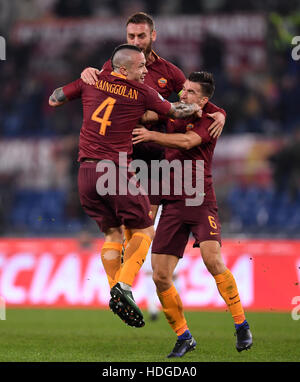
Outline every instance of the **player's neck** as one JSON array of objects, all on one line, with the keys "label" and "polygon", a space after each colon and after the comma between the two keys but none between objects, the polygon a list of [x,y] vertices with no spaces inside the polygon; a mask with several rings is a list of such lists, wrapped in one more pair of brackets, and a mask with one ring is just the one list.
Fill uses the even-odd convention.
[{"label": "player's neck", "polygon": [[153,63],[156,59],[156,57],[152,49],[146,57],[146,65],[149,65]]}]

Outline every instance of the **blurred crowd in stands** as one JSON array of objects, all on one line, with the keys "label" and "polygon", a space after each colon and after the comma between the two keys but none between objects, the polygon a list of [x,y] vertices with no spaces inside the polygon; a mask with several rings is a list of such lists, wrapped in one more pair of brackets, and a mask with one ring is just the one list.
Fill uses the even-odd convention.
[{"label": "blurred crowd in stands", "polygon": [[[280,139],[282,143],[279,149],[270,156],[269,161],[273,176],[271,193],[267,190],[268,195],[261,196],[261,190],[252,191],[242,217],[240,208],[244,203],[250,187],[246,190],[235,184],[229,192],[225,203],[230,212],[226,216],[230,221],[224,224],[226,233],[246,232],[251,225],[261,232],[271,233],[272,222],[281,230],[286,211],[293,213],[295,234],[300,224],[297,217],[300,213],[300,115],[299,111],[300,89],[300,62],[291,58],[291,37],[300,34],[300,5],[298,0],[281,1],[273,0],[243,2],[236,0],[197,0],[191,1],[175,0],[153,1],[133,0],[129,1],[115,0],[42,0],[6,1],[0,0],[0,34],[7,39],[7,61],[0,61],[0,140],[11,139],[59,139],[63,144],[56,151],[54,160],[67,168],[70,179],[67,186],[53,185],[54,192],[35,190],[26,194],[16,184],[15,174],[0,175],[0,199],[1,203],[0,224],[0,233],[13,232],[23,234],[27,232],[41,234],[79,231],[83,227],[90,227],[90,221],[86,219],[79,205],[77,193],[77,167],[76,156],[78,137],[82,118],[81,109],[76,102],[58,110],[51,110],[48,106],[48,97],[53,89],[77,78],[82,70],[87,66],[99,67],[99,62],[105,62],[115,43],[111,40],[93,48],[78,42],[71,43],[61,56],[51,62],[51,58],[42,56],[38,40],[25,44],[15,44],[9,35],[15,24],[20,21],[97,17],[121,17],[125,20],[130,14],[142,10],[154,16],[162,16],[206,14],[259,13],[265,17],[267,25],[266,46],[266,67],[258,72],[244,73],[224,70],[222,40],[212,37],[207,39],[201,48],[202,64],[205,69],[214,73],[217,85],[213,101],[226,110],[228,116],[223,136],[242,134],[255,134],[273,139]],[[282,208],[277,221],[264,203],[263,209],[256,211],[265,197],[275,209],[278,194],[288,196],[282,203],[296,203],[292,209]],[[66,221],[71,222],[68,230]],[[165,57],[165,52],[157,52]],[[250,207],[256,205],[256,209]]]}]

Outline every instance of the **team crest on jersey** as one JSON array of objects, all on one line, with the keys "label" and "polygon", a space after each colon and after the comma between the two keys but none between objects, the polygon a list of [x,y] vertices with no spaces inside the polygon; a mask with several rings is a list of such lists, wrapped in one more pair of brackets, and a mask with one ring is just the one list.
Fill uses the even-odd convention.
[{"label": "team crest on jersey", "polygon": [[158,79],[158,84],[160,88],[165,88],[167,84],[167,79],[166,79],[162,77],[163,78]]},{"label": "team crest on jersey", "polygon": [[190,123],[186,125],[186,129],[187,131],[190,130],[194,127],[194,124]]}]

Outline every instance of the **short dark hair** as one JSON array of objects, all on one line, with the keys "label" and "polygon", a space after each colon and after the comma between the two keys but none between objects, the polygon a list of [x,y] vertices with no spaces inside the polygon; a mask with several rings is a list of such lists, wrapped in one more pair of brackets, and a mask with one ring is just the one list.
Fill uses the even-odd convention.
[{"label": "short dark hair", "polygon": [[118,46],[114,49],[114,50],[112,54],[110,59],[111,61],[112,67],[113,65],[113,60],[116,53],[121,50],[126,49],[137,51],[137,52],[142,53],[143,51],[138,47],[134,45],[126,44],[122,44]]},{"label": "short dark hair", "polygon": [[188,80],[192,82],[196,82],[200,84],[204,96],[210,98],[213,96],[215,89],[215,85],[213,75],[212,73],[211,73],[203,71],[199,72],[193,72],[189,75]]},{"label": "short dark hair", "polygon": [[137,24],[141,24],[145,23],[149,25],[151,32],[155,29],[155,26],[154,21],[151,16],[143,12],[137,12],[129,17],[126,24],[127,27],[129,23]]}]

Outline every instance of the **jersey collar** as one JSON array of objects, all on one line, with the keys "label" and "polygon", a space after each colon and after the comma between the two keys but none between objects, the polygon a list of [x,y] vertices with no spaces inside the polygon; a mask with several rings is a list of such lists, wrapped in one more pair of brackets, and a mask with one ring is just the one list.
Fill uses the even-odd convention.
[{"label": "jersey collar", "polygon": [[160,59],[159,55],[155,52],[153,51],[155,50],[151,50],[151,54],[154,58],[153,62],[152,60],[147,64],[145,65],[147,66],[151,65],[156,62],[156,61]]},{"label": "jersey collar", "polygon": [[128,78],[127,77],[119,73],[117,73],[113,71],[110,73],[110,74],[117,77],[124,79]]}]

